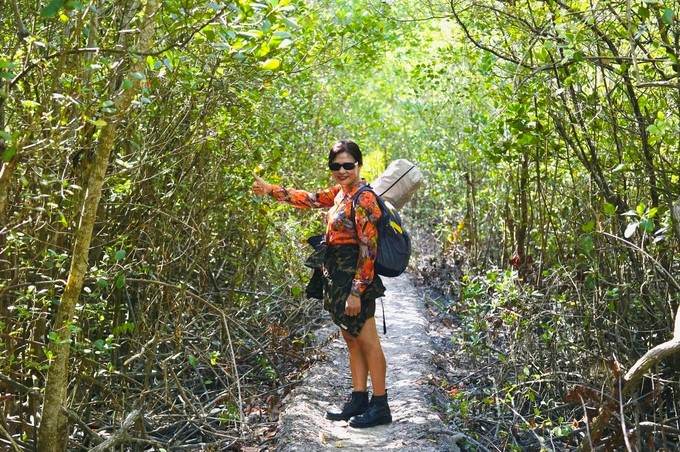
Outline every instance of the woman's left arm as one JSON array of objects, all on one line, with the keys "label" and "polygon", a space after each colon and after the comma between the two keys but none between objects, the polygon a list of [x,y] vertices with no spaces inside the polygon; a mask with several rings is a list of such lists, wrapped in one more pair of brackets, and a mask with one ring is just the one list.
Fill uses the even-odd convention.
[{"label": "woman's left arm", "polygon": [[373,279],[375,273],[374,266],[377,255],[377,242],[378,236],[377,223],[381,215],[380,207],[374,194],[370,192],[364,192],[359,195],[355,208],[355,222],[359,247],[359,256],[357,262],[356,271],[351,290],[352,295],[360,296]]}]

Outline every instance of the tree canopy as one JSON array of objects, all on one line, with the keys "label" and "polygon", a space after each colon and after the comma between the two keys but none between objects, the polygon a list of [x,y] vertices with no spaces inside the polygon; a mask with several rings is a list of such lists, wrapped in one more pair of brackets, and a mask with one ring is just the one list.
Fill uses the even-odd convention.
[{"label": "tree canopy", "polygon": [[[659,0],[548,1],[250,0],[203,2],[192,0],[0,1],[0,396],[6,393],[0,442],[15,449],[65,450],[71,446],[104,447],[98,427],[128,420],[138,430],[141,410],[156,416],[148,444],[162,447],[199,441],[225,444],[239,439],[249,409],[270,410],[306,362],[319,307],[305,297],[304,238],[323,229],[321,213],[303,213],[251,195],[252,170],[275,182],[312,190],[329,184],[325,156],[335,139],[353,138],[366,153],[365,176],[373,179],[394,158],[409,158],[425,172],[425,184],[402,214],[415,238],[412,272],[421,283],[439,289],[438,307],[463,322],[465,351],[474,359],[496,366],[493,381],[478,382],[478,390],[453,391],[444,410],[451,422],[475,432],[479,413],[502,418],[495,443],[521,449],[523,432],[589,449],[602,444],[652,449],[677,446],[678,372],[677,366],[680,245],[680,33],[677,2]],[[205,419],[199,428],[183,428],[187,416]]]}]

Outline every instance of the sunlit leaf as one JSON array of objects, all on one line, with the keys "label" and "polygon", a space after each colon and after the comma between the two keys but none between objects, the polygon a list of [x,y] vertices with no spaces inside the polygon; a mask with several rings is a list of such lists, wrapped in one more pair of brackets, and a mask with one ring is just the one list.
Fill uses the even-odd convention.
[{"label": "sunlit leaf", "polygon": [[21,102],[23,106],[28,107],[26,108],[34,109],[40,106],[41,105],[37,102],[30,100],[22,100]]},{"label": "sunlit leaf", "polygon": [[266,62],[261,63],[261,67],[263,70],[267,70],[271,71],[275,70],[279,68],[281,64],[281,60],[277,58],[273,58],[265,61]]},{"label": "sunlit leaf", "polygon": [[638,222],[635,222],[628,225],[625,230],[624,235],[625,238],[629,238],[634,235],[636,231],[638,226]]}]

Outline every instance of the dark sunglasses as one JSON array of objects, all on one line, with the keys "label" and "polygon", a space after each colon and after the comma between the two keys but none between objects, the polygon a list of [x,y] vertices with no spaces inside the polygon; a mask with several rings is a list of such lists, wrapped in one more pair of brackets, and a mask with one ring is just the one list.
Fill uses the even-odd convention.
[{"label": "dark sunglasses", "polygon": [[338,171],[342,168],[346,170],[346,171],[350,171],[352,170],[359,164],[358,161],[356,161],[351,163],[347,162],[342,164],[338,163],[333,163],[329,164],[329,169],[332,171]]}]

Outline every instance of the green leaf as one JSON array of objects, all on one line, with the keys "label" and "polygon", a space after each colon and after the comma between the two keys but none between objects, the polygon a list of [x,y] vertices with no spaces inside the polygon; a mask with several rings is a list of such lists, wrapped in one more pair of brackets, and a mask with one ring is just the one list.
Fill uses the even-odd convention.
[{"label": "green leaf", "polygon": [[12,158],[13,158],[17,151],[18,150],[14,147],[9,147],[3,152],[2,159],[4,163],[10,162]]},{"label": "green leaf", "polygon": [[591,220],[591,221],[588,222],[582,225],[582,230],[587,233],[591,232],[594,228],[595,224],[595,222]]},{"label": "green leaf", "polygon": [[296,287],[292,287],[291,292],[292,296],[296,297],[302,294],[302,289],[298,286],[294,286]]},{"label": "green leaf", "polygon": [[107,279],[103,278],[99,278],[97,281],[97,285],[104,288],[108,286],[108,282]]},{"label": "green leaf", "polygon": [[612,216],[616,214],[616,206],[613,204],[609,203],[605,203],[604,210],[604,212],[608,215]]},{"label": "green leaf", "polygon": [[120,261],[124,259],[126,255],[126,251],[122,249],[118,251],[117,251],[114,257],[114,258],[116,262]]},{"label": "green leaf", "polygon": [[640,221],[640,225],[645,232],[649,233],[653,232],[654,228],[654,224],[652,220],[646,218]]},{"label": "green leaf", "polygon": [[590,254],[594,248],[594,244],[593,240],[591,236],[585,236],[583,239],[582,244],[585,254]]},{"label": "green leaf", "polygon": [[133,82],[128,79],[125,79],[122,83],[122,89],[129,89],[133,87]]},{"label": "green leaf", "polygon": [[192,355],[188,355],[187,358],[190,365],[195,367],[198,363],[198,359],[194,356]]},{"label": "green leaf", "polygon": [[31,108],[33,109],[39,107],[40,105],[39,103],[31,100],[22,100],[21,102],[24,107]]},{"label": "green leaf", "polygon": [[125,275],[122,273],[121,273],[116,276],[116,278],[114,284],[116,288],[121,289],[125,286]]},{"label": "green leaf", "polygon": [[638,13],[641,18],[641,19],[645,20],[649,18],[650,14],[649,13],[649,9],[644,6],[640,6],[638,10]]},{"label": "green leaf", "polygon": [[78,10],[82,10],[86,9],[86,7],[83,3],[78,1],[71,0],[66,3],[67,8],[70,8]]},{"label": "green leaf", "polygon": [[279,68],[281,64],[281,60],[277,58],[273,58],[265,61],[266,62],[261,63],[261,67],[263,70],[267,70],[271,71],[275,70]]},{"label": "green leaf", "polygon": [[42,9],[40,14],[44,17],[52,17],[56,16],[59,11],[64,5],[64,0],[52,0],[49,4]]},{"label": "green leaf", "polygon": [[672,25],[675,18],[675,15],[673,11],[669,8],[665,8],[662,17],[662,22],[667,25]]}]

